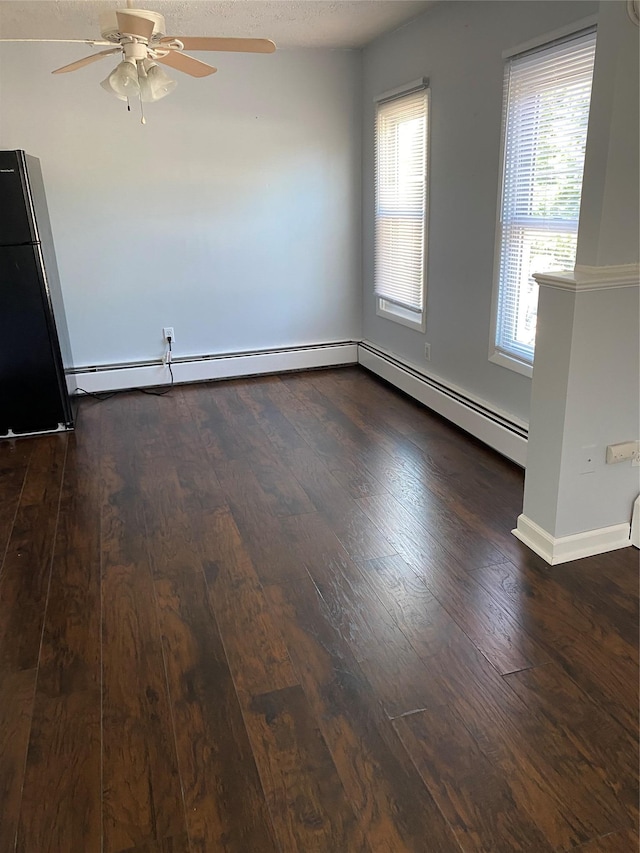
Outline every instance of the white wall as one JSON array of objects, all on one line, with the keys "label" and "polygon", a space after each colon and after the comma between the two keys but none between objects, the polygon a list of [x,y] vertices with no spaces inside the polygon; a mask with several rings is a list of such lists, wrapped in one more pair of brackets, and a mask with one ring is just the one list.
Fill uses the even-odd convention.
[{"label": "white wall", "polygon": [[[640,438],[640,397],[638,383],[640,344],[639,326],[640,308],[638,287],[609,288],[576,293],[544,286],[540,288],[538,350],[533,382],[532,406],[523,514],[552,536],[558,538],[630,522],[633,501],[640,490],[640,470],[629,461],[613,465],[606,464],[606,445]],[[593,460],[592,470],[585,470],[586,447]]]},{"label": "white wall", "polygon": [[639,49],[640,43],[639,30],[629,21],[624,0],[606,0],[600,4],[596,57],[585,166],[577,257],[577,264],[599,266],[638,263],[640,250],[640,164],[638,154],[640,147]]},{"label": "white wall", "polygon": [[[363,272],[364,304],[363,337],[419,365],[501,409],[527,421],[529,415],[530,379],[488,361],[496,215],[498,197],[503,71],[503,51],[598,11],[597,2],[441,2],[404,27],[375,41],[364,53],[363,226],[364,249]],[[430,208],[426,335],[376,316],[373,289],[373,96],[424,75],[431,81],[430,180]],[[431,342],[431,361],[427,366],[423,353],[425,340]]]},{"label": "white wall", "polygon": [[158,357],[162,350],[162,326],[175,326],[177,355],[220,353],[360,338],[360,205],[361,59],[358,51],[282,51],[271,56],[217,55],[218,74],[200,81],[172,71],[179,84],[175,92],[159,103],[146,106],[147,125],[97,85],[115,64],[111,57],[74,73],[52,77],[50,71],[84,54],[83,46],[0,44],[0,148],[22,148],[42,160],[75,366],[126,362]]},{"label": "white wall", "polygon": [[[640,491],[640,470],[629,461],[613,465],[606,465],[606,445],[640,439],[639,350],[639,326],[640,308],[638,286],[578,294],[575,305],[565,426],[555,536],[563,536],[630,521],[633,502]],[[581,447],[595,446],[596,459],[595,472],[585,475],[580,475]]]}]

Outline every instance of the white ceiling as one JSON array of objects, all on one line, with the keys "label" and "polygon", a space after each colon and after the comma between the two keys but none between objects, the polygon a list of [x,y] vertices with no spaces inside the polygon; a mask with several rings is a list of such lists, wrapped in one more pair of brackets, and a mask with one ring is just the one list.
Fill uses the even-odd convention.
[{"label": "white ceiling", "polygon": [[[140,6],[165,15],[168,34],[196,36],[239,36],[272,38],[280,47],[358,48],[366,44],[381,34],[394,29],[415,17],[435,1],[431,0],[145,0]],[[0,0],[0,38],[99,38],[98,14],[109,9],[127,7],[123,0]]]}]

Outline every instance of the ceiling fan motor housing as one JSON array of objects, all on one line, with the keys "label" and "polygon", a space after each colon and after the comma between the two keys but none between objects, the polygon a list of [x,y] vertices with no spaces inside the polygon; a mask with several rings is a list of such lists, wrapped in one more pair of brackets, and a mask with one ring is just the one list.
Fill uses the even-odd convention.
[{"label": "ceiling fan motor housing", "polygon": [[[155,12],[144,10],[126,8],[117,11],[129,14],[138,18],[143,18],[152,22],[154,27],[151,39],[155,41],[166,34],[164,15]],[[115,10],[108,12],[102,13],[99,18],[101,33],[103,38],[114,43],[118,44],[124,34],[120,31]]]}]

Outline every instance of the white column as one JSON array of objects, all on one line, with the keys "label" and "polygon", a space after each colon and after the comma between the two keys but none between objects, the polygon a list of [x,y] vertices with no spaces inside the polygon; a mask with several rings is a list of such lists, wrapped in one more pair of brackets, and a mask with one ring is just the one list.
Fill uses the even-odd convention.
[{"label": "white column", "polygon": [[625,2],[601,2],[578,243],[578,263],[574,272],[536,276],[540,289],[524,503],[514,534],[552,564],[629,545],[629,527],[633,502],[640,491],[640,469],[629,462],[606,465],[606,445],[640,438],[640,319],[638,258],[640,241],[639,190],[639,32],[627,16]]},{"label": "white column", "polygon": [[536,276],[540,286],[538,325],[523,511],[514,534],[552,564],[629,545],[629,527],[633,501],[640,491],[640,469],[629,462],[606,465],[606,445],[640,438],[640,397],[639,390],[640,344],[639,322],[640,308],[637,264],[564,274]]}]

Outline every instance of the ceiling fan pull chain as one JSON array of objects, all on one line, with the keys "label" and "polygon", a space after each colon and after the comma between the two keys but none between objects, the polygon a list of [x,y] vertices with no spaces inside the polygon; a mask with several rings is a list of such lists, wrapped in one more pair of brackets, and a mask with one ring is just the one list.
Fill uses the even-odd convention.
[{"label": "ceiling fan pull chain", "polygon": [[144,109],[143,104],[142,97],[141,94],[139,99],[140,101],[141,120],[141,124],[144,125],[146,124],[146,120],[144,114]]}]

